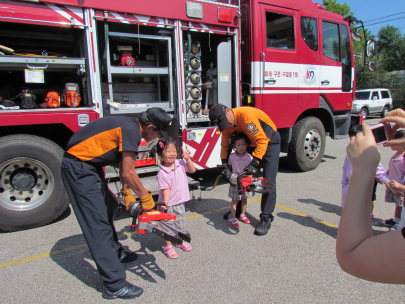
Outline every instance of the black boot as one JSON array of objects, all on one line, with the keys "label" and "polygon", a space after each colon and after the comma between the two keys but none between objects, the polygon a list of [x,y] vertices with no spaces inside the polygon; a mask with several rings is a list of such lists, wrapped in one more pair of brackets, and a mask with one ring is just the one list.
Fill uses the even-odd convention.
[{"label": "black boot", "polygon": [[119,254],[119,258],[121,263],[130,263],[136,260],[137,260],[138,255],[134,252],[128,251],[126,251],[121,247],[120,253]]},{"label": "black boot", "polygon": [[255,235],[260,235],[258,236],[265,235],[266,235],[271,227],[271,223],[274,219],[274,216],[271,214],[267,215],[262,213],[260,215],[260,222],[258,226],[256,228],[254,232]]},{"label": "black boot", "polygon": [[106,287],[103,292],[102,297],[105,299],[114,299],[118,298],[125,299],[129,299],[134,298],[139,296],[143,293],[143,289],[134,285],[127,283],[128,284],[119,290],[114,292],[109,290]]}]

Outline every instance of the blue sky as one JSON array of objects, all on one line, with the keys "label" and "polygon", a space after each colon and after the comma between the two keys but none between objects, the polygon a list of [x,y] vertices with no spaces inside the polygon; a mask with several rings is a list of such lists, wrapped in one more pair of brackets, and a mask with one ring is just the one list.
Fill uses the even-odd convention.
[{"label": "blue sky", "polygon": [[[346,2],[351,8],[356,18],[363,21],[366,28],[370,30],[373,34],[377,35],[380,28],[389,24],[390,25],[395,26],[401,29],[402,33],[405,34],[405,0],[387,0],[383,1],[357,0],[337,0],[342,4]],[[398,15],[376,20],[375,19],[384,17],[396,14]],[[313,0],[313,2],[317,2],[322,3],[322,0]],[[371,24],[380,22],[385,22],[380,24],[371,25]],[[391,20],[397,18],[401,18],[403,19]]]}]

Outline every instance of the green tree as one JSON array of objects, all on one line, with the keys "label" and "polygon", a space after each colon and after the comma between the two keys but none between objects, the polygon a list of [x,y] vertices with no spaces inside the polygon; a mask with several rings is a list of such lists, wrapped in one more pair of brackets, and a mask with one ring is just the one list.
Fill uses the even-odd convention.
[{"label": "green tree", "polygon": [[355,15],[354,14],[351,10],[350,6],[345,2],[342,4],[336,0],[323,0],[323,5],[326,10],[333,12],[346,17],[351,16]]},{"label": "green tree", "polygon": [[405,51],[405,36],[401,32],[400,28],[389,25],[381,28],[378,33],[378,47],[379,53],[383,54],[383,68],[388,71],[401,70],[405,70],[405,57],[404,59]]}]

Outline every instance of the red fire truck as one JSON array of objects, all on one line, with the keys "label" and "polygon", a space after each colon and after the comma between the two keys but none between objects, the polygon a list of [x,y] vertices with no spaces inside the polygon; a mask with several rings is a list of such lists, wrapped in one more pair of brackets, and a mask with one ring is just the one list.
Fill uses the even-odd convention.
[{"label": "red fire truck", "polygon": [[[323,156],[326,134],[335,139],[347,136],[350,123],[350,112],[354,95],[354,67],[349,24],[343,17],[326,11],[309,0],[267,0],[263,1],[153,0],[148,1],[62,0],[16,1],[0,0],[0,145],[0,230],[10,231],[40,226],[51,222],[65,210],[69,203],[60,177],[60,163],[67,141],[74,132],[94,119],[110,115],[136,115],[150,107],[161,107],[174,118],[168,133],[192,151],[192,158],[198,169],[212,168],[220,164],[220,132],[202,111],[219,102],[233,108],[248,105],[262,109],[273,119],[282,136],[282,153],[287,156],[291,165],[299,171],[311,170],[317,167]],[[149,189],[153,189],[159,162],[149,154],[151,144],[142,142],[136,169]],[[119,186],[117,167],[109,167],[104,169],[116,192]]]}]

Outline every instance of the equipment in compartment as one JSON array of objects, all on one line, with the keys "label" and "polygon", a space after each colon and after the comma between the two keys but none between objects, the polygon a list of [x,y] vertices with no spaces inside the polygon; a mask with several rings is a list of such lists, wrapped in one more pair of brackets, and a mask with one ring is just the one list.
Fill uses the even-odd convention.
[{"label": "equipment in compartment", "polygon": [[76,107],[80,105],[81,98],[80,95],[80,91],[79,86],[77,82],[66,82],[65,85],[63,92],[63,104],[70,107]]},{"label": "equipment in compartment", "polygon": [[[151,82],[144,82],[140,83],[112,83],[113,93],[113,101],[117,103],[134,104],[141,104],[151,102],[156,102],[156,87],[155,83]],[[103,83],[103,94],[106,98],[108,94],[108,85]]]},{"label": "equipment in compartment", "polygon": [[139,152],[138,155],[136,162],[136,167],[143,167],[147,166],[156,165],[156,158],[152,156],[151,156],[149,151],[145,152]]},{"label": "equipment in compartment", "polygon": [[188,40],[184,44],[184,56],[185,76],[186,94],[185,92],[187,107],[187,119],[193,119],[201,117],[201,108],[202,96],[201,92],[202,88],[201,69],[201,46],[199,41],[192,41],[189,35]]},{"label": "equipment in compartment", "polygon": [[197,101],[193,101],[190,106],[190,110],[192,113],[196,113],[196,114],[200,113],[201,109],[201,104]]},{"label": "equipment in compartment", "polygon": [[135,60],[133,57],[132,53],[133,49],[132,46],[117,46],[117,50],[122,53],[121,54],[120,62],[122,66],[134,66],[135,64]]},{"label": "equipment in compartment", "polygon": [[0,109],[3,110],[15,110],[20,108],[17,103],[13,102],[15,101],[4,99],[0,99]]},{"label": "equipment in compartment", "polygon": [[15,100],[20,107],[24,109],[32,109],[37,107],[36,102],[35,104],[36,98],[36,96],[35,95],[30,88],[24,87],[22,89],[21,87],[20,93],[16,96]]},{"label": "equipment in compartment", "polygon": [[[61,103],[61,100],[59,92],[56,90],[49,90],[47,93],[46,97],[44,99],[47,107],[54,108],[60,107]],[[42,104],[40,104],[40,107],[42,107]]]},{"label": "equipment in compartment", "polygon": [[231,55],[232,49],[231,42],[220,42],[217,48],[217,64],[216,68],[212,62],[210,66],[205,75],[205,82],[203,88],[205,91],[205,104],[206,108],[216,104],[219,102],[225,105],[230,108],[232,107],[232,72]]}]

